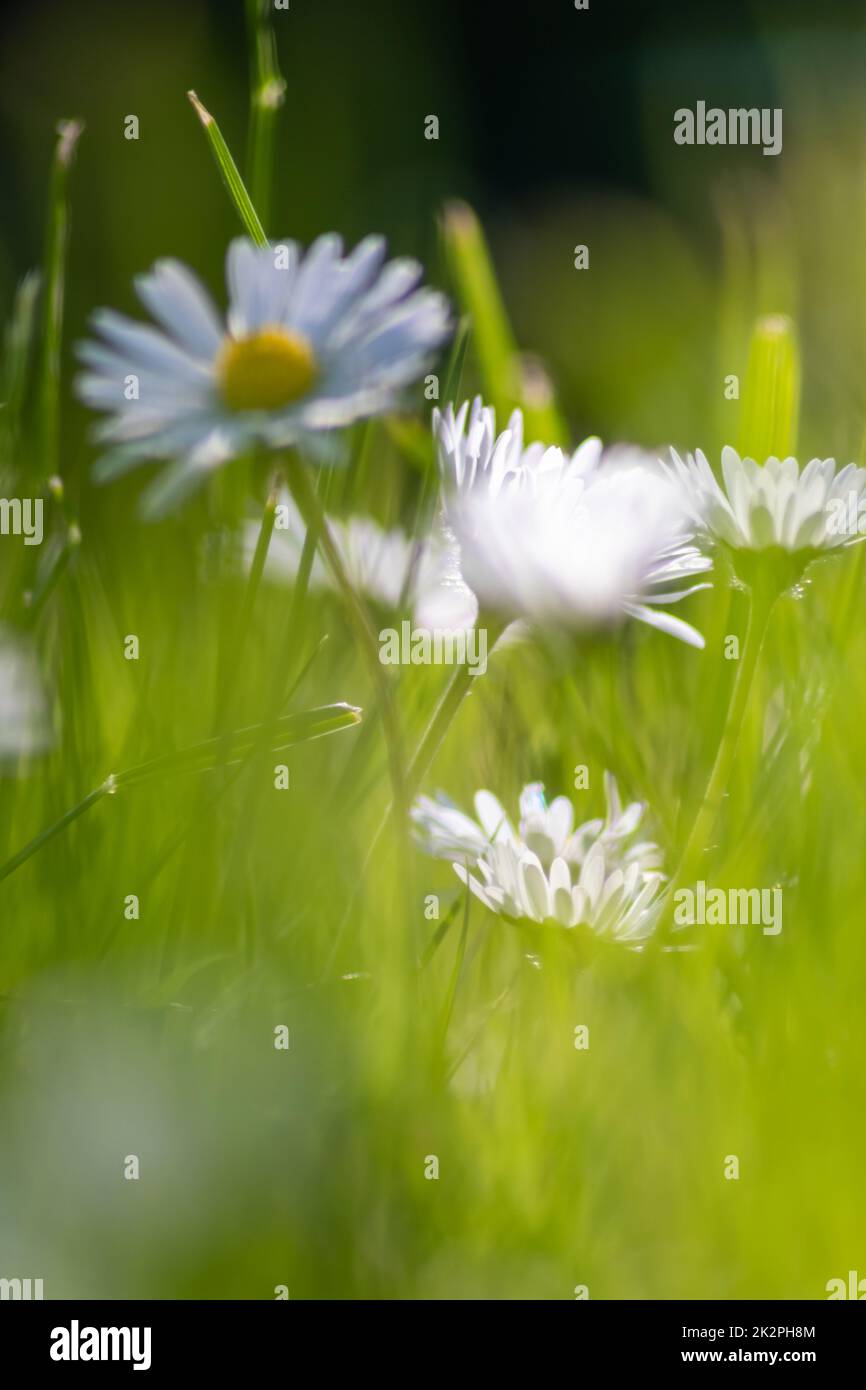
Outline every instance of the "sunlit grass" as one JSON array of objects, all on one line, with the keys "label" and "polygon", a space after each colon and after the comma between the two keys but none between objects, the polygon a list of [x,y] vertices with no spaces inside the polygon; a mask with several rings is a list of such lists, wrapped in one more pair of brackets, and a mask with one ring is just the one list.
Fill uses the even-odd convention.
[{"label": "sunlit grass", "polygon": [[[368,641],[390,618],[347,590],[286,589],[242,565],[242,523],[273,512],[274,469],[241,459],[175,515],[150,525],[137,517],[138,479],[81,498],[95,530],[48,477],[65,469],[61,407],[72,359],[61,335],[65,216],[76,204],[67,125],[55,166],[39,310],[28,278],[8,319],[0,491],[44,496],[49,533],[39,553],[0,537],[2,620],[36,640],[53,713],[54,746],[3,768],[0,783],[0,1152],[0,1274],[43,1277],[48,1297],[272,1297],[280,1284],[295,1298],[573,1298],[577,1285],[599,1298],[814,1298],[864,1258],[862,1058],[866,1047],[863,841],[866,677],[862,555],[827,559],[773,608],[719,806],[695,845],[703,876],[720,885],[783,885],[784,931],[705,927],[689,954],[598,949],[580,960],[551,933],[534,939],[468,902],[452,870],[410,847],[398,809],[416,790],[443,788],[463,805],[483,786],[510,803],[527,780],[573,797],[581,820],[602,813],[605,768],[647,809],[671,873],[687,848],[721,739],[737,664],[725,659],[725,637],[746,632],[747,599],[720,558],[712,589],[687,603],[708,644],[701,654],[635,624],[605,639],[532,641],[501,648],[477,681],[426,668],[376,669]],[[527,378],[501,285],[474,212],[452,206],[444,213],[442,265],[460,326],[439,370],[443,401],[480,389],[504,409],[522,403],[545,438],[569,437],[562,419],[580,416],[566,381],[548,392],[546,365]],[[435,488],[428,401],[419,387],[408,414],[353,429],[345,467],[315,472],[296,456],[279,462],[321,540],[321,510],[412,526],[429,516]],[[204,132],[248,233],[264,238],[276,107],[261,101],[280,75],[260,34],[246,184],[213,118]],[[664,331],[616,304],[606,338],[658,382],[656,356],[671,350]],[[713,376],[712,449],[719,419],[729,419],[731,441],[779,425],[751,390],[739,410]],[[565,333],[539,237],[532,275],[556,362]],[[809,375],[822,367],[805,335],[803,436],[814,438]],[[655,272],[676,294],[678,259],[667,247]],[[659,433],[668,437],[658,399],[635,408]],[[708,324],[700,373],[715,373],[718,345]],[[720,322],[737,322],[734,288],[722,286]],[[859,439],[864,425],[855,400],[839,431]],[[139,1155],[141,1181],[123,1181],[123,1160]],[[634,263],[623,245],[615,270],[627,284]],[[274,1049],[276,1026],[290,1028],[289,1050]],[[727,1156],[739,1156],[739,1181],[724,1179]],[[575,791],[575,767],[586,764],[590,788]],[[589,1028],[589,1050],[574,1048],[577,1026]],[[275,785],[276,765],[289,767],[288,789]],[[748,337],[735,368],[747,376]]]}]

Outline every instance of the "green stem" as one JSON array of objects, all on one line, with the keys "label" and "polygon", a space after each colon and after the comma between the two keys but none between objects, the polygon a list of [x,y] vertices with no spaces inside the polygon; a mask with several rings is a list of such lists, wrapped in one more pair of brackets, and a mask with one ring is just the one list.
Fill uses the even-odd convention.
[{"label": "green stem", "polygon": [[[750,592],[748,613],[742,651],[717,752],[705,793],[668,891],[668,902],[673,905],[677,890],[690,882],[696,871],[702,854],[706,852],[730,779],[750,693],[772,610],[778,595],[777,591],[758,588]],[[656,937],[657,941],[667,938],[673,916],[669,913],[664,927]]]},{"label": "green stem", "polygon": [[81,544],[81,534],[76,522],[71,522],[68,527],[66,535],[49,568],[35,590],[29,592],[26,598],[26,618],[30,626],[34,623],[55,589]]},{"label": "green stem", "polygon": [[[405,788],[408,807],[419,788],[467,694],[474,679],[466,665],[455,668],[409,765]],[[325,969],[325,976],[332,969],[362,885],[365,881],[378,844],[395,810],[393,801],[388,807],[369,844],[362,868],[333,941]],[[505,627],[501,624],[494,624],[487,622],[488,652],[492,650]]]},{"label": "green stem", "polygon": [[289,630],[289,639],[293,640],[302,638],[304,630],[303,623],[305,601],[308,593],[311,575],[320,536],[318,524],[314,523],[306,528],[298,569],[294,583],[290,609]]},{"label": "green stem", "polygon": [[275,525],[276,511],[280,488],[280,477],[275,475],[266,500],[259,532],[245,591],[241,610],[239,638],[241,645],[244,641],[246,632],[261,582]]},{"label": "green stem", "polygon": [[471,900],[472,894],[467,884],[465,891],[463,921],[442,1018],[440,1027],[439,1052],[444,1063],[446,1052],[447,1037],[452,1017],[458,989],[463,971],[468,933]]},{"label": "green stem", "polygon": [[105,796],[159,777],[187,773],[191,774],[209,771],[241,761],[251,756],[259,748],[264,732],[275,752],[355,726],[361,721],[361,711],[353,706],[339,703],[280,718],[267,728],[257,725],[213,738],[174,753],[167,754],[108,777],[102,784],[32,840],[0,867],[0,882],[7,878],[43,847]]},{"label": "green stem", "polygon": [[250,110],[247,161],[247,172],[253,206],[257,209],[262,225],[267,228],[270,224],[273,183],[273,159],[276,118],[284,99],[285,84],[278,67],[276,45],[271,24],[272,0],[247,0],[247,20],[251,60]]},{"label": "green stem", "polygon": [[67,186],[70,166],[84,125],[79,121],[69,120],[60,122],[57,128],[58,136],[51,181],[49,224],[46,245],[43,314],[40,394],[41,470],[46,477],[57,473],[59,456],[59,405],[64,295],[68,234]]},{"label": "green stem", "polygon": [[286,459],[290,490],[308,529],[314,528],[319,538],[319,544],[336,583],[369,671],[369,675],[381,707],[383,727],[387,749],[393,802],[401,834],[405,832],[409,806],[402,737],[392,688],[380,661],[377,638],[366,609],[347,574],[342,557],[327,522],[322,505],[304,464],[295,452],[291,451]]},{"label": "green stem", "polygon": [[410,796],[415,796],[467,694],[474,679],[467,664],[456,667],[443,693],[409,765],[408,784]]},{"label": "green stem", "polygon": [[274,529],[280,482],[279,475],[274,476],[265,502],[258,536],[239,612],[231,615],[231,622],[223,626],[218,657],[218,675],[214,711],[214,729],[224,725],[231,715],[238,677],[243,668],[243,656],[253,610],[260,586]]},{"label": "green stem", "polygon": [[109,777],[101,786],[93,791],[50,826],[41,832],[0,868],[0,882],[7,878],[43,847],[105,796],[114,791],[114,779]]}]

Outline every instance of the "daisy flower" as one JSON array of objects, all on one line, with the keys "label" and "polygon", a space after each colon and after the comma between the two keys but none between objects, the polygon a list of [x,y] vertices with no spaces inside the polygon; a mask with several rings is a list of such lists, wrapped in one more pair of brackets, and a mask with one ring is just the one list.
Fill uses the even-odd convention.
[{"label": "daisy flower", "polygon": [[159,326],[145,325],[108,310],[98,311],[92,321],[101,341],[89,341],[78,349],[86,370],[78,379],[78,391],[86,404],[110,414],[96,434],[109,451],[96,475],[107,479],[150,459],[173,460],[145,499],[151,514],[167,510],[218,466],[256,446],[279,449],[302,439],[310,447],[319,434],[393,407],[402,388],[419,377],[449,332],[449,311],[442,295],[418,287],[422,267],[407,258],[385,263],[385,240],[370,236],[346,256],[337,235],[320,236],[306,252],[292,241],[259,248],[243,237],[230,243],[227,259],[228,312],[224,323],[200,282],[179,262],[164,259],[135,283],[138,296]]},{"label": "daisy flower", "polygon": [[[775,547],[791,555],[800,552],[813,555],[858,540],[857,522],[866,491],[866,470],[850,464],[837,471],[833,458],[813,459],[800,470],[797,459],[771,457],[761,466],[749,457],[743,458],[731,447],[723,448],[721,458],[723,485],[717,481],[704,454],[699,450],[683,459],[672,449],[670,461],[664,464],[665,472],[678,489],[692,523],[712,539],[737,551],[765,551]],[[856,522],[852,529],[847,522],[852,513]]]},{"label": "daisy flower", "polygon": [[556,924],[569,928],[584,926],[601,938],[637,943],[651,932],[660,906],[665,875],[659,871],[660,853],[655,843],[634,840],[645,809],[639,802],[622,807],[615,779],[606,773],[607,815],[574,828],[574,807],[567,797],[557,797],[548,805],[541,783],[528,784],[520,795],[520,819],[516,831],[496,796],[483,790],[475,796],[476,822],[440,794],[436,800],[420,796],[411,813],[416,840],[429,854],[452,861],[456,874],[491,911],[509,920]]},{"label": "daisy flower", "polygon": [[[395,610],[405,604],[413,609],[415,623],[422,628],[454,631],[473,628],[477,617],[477,602],[460,575],[455,546],[444,536],[436,533],[423,540],[415,540],[400,528],[384,529],[370,516],[357,515],[344,519],[329,517],[327,523],[354,589],[385,609]],[[280,497],[280,524],[273,533],[263,574],[275,583],[293,584],[299,569],[307,529],[295,504],[286,494]],[[322,590],[335,588],[332,574],[317,552],[312,565],[309,582],[310,589]],[[246,525],[244,535],[245,563],[251,567],[261,524],[252,518]]]},{"label": "daisy flower", "polygon": [[689,624],[658,607],[677,602],[707,585],[687,582],[711,568],[711,561],[689,542],[690,526],[675,489],[645,453],[628,447],[603,452],[601,441],[591,437],[571,454],[539,444],[524,446],[522,415],[515,411],[505,432],[496,435],[494,412],[477,401],[433,416],[444,496],[444,514],[458,544],[463,577],[483,608],[539,625],[564,625],[581,629],[610,628],[632,616],[700,648],[704,638]]},{"label": "daisy flower", "polygon": [[533,490],[540,485],[552,486],[591,475],[601,460],[603,446],[600,439],[591,436],[570,455],[556,446],[548,447],[539,442],[524,446],[524,426],[522,412],[518,409],[511,414],[506,430],[497,435],[494,408],[484,406],[479,396],[471,402],[465,401],[457,412],[449,404],[443,412],[434,408],[432,420],[447,513],[450,499],[458,499],[474,491],[496,497],[504,490],[518,486]]}]

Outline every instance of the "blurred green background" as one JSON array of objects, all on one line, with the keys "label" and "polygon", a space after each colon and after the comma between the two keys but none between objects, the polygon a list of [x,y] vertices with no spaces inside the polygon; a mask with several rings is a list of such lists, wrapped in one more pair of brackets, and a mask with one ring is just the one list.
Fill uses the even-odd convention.
[{"label": "blurred green background", "polygon": [[[188,261],[223,302],[222,261],[236,221],[185,93],[195,87],[243,163],[249,64],[240,2],[9,6],[0,23],[0,298],[7,316],[21,275],[42,262],[55,120],[76,115],[86,122],[71,176],[60,469],[67,491],[37,564],[50,565],[73,518],[82,536],[35,615],[21,604],[32,556],[0,537],[0,616],[36,649],[50,705],[51,747],[0,768],[0,864],[114,772],[267,715],[344,699],[365,709],[362,726],[292,750],[290,791],[276,791],[267,750],[240,769],[152,782],[102,800],[0,885],[0,1277],[44,1278],[46,1297],[272,1297],[280,1284],[295,1298],[569,1298],[583,1284],[593,1298],[823,1298],[827,1280],[866,1267],[864,1171],[864,811],[866,660],[861,557],[822,566],[775,614],[711,863],[715,884],[784,886],[783,934],[708,929],[698,953],[658,958],[605,951],[579,971],[547,940],[538,971],[509,928],[472,905],[461,950],[463,903],[454,874],[387,835],[367,857],[389,796],[376,702],[336,597],[316,594],[296,614],[289,591],[264,585],[238,651],[240,521],[261,506],[264,480],[239,465],[177,516],[147,527],[135,515],[142,477],[94,489],[85,413],[71,398],[72,347],[97,304],[137,313],[131,277],[165,254]],[[394,251],[419,256],[432,282],[454,293],[437,226],[445,199],[466,197],[482,217],[518,344],[544,361],[571,434],[717,450],[738,437],[739,404],[724,397],[725,376],[743,373],[754,317],[782,310],[797,320],[804,366],[799,454],[859,458],[866,420],[866,26],[861,5],[726,5],[722,16],[684,5],[537,4],[516,17],[482,7],[293,0],[273,21],[287,94],[277,129],[272,235],[386,232]],[[511,805],[525,780],[570,795],[575,764],[590,766],[590,791],[573,793],[580,820],[602,812],[602,770],[649,804],[654,834],[674,864],[712,762],[732,673],[723,638],[743,628],[742,600],[719,565],[713,592],[690,601],[688,615],[708,637],[704,654],[632,627],[600,645],[523,646],[498,654],[460,713],[424,787],[442,786],[464,806],[485,785]],[[372,425],[354,468],[322,479],[328,507],[411,526],[431,461],[422,393],[414,395],[422,447],[406,453],[397,430]],[[676,147],[672,111],[696,103],[783,108],[784,150]],[[5,492],[44,487],[38,396],[31,389],[20,447],[0,461]],[[445,680],[442,671],[407,668],[396,693],[408,745],[416,743]],[[462,391],[484,383],[472,340]],[[452,924],[426,964],[425,947],[453,907]],[[740,1156],[740,1181],[723,1180],[726,1155]],[[590,1026],[590,1051],[574,1050],[575,1025]],[[574,270],[574,245],[589,246],[590,270]],[[127,114],[140,117],[140,140],[122,138]],[[426,115],[439,115],[440,140],[423,139]],[[140,1181],[123,1180],[128,1154],[140,1157]],[[443,906],[438,925],[423,916],[431,893]],[[290,1028],[290,1050],[274,1050],[276,1026]],[[129,633],[140,638],[140,660],[123,659]],[[127,895],[140,897],[140,919],[124,918]]]}]

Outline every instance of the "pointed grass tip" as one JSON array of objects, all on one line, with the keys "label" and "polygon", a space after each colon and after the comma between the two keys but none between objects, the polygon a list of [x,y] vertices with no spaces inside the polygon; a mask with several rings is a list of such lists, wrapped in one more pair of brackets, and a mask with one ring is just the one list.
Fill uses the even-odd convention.
[{"label": "pointed grass tip", "polygon": [[73,157],[77,143],[84,129],[84,120],[77,119],[66,119],[59,121],[55,129],[58,136],[57,153],[57,160],[60,165],[68,167]]},{"label": "pointed grass tip", "polygon": [[213,123],[214,118],[205,107],[194,90],[190,89],[187,93],[188,98],[193,106],[202,124],[207,127]]}]

